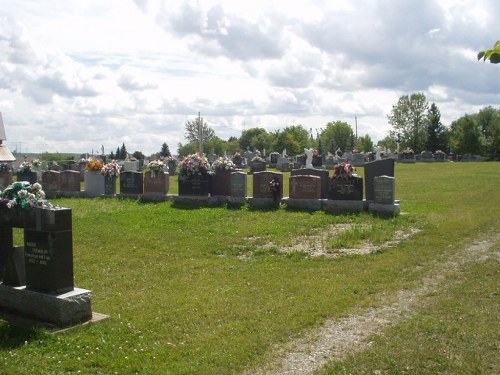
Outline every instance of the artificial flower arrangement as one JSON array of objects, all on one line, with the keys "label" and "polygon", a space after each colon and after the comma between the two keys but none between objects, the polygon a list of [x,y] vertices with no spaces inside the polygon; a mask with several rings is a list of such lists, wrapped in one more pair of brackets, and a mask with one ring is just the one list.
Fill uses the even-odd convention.
[{"label": "artificial flower arrangement", "polygon": [[235,165],[229,158],[225,157],[220,157],[212,164],[212,168],[216,171],[232,171],[236,169]]},{"label": "artificial flower arrangement", "polygon": [[89,159],[85,167],[85,170],[92,171],[101,171],[104,166],[104,163],[99,159]]},{"label": "artificial flower arrangement", "polygon": [[349,161],[350,160],[346,160],[344,163],[340,163],[336,165],[335,165],[332,178],[333,180],[337,179],[341,179],[348,180],[353,176],[356,169]]},{"label": "artificial flower arrangement", "polygon": [[207,174],[210,170],[210,165],[206,157],[196,154],[192,154],[185,157],[179,164],[178,168],[178,172],[180,176],[193,176]]},{"label": "artificial flower arrangement", "polygon": [[101,169],[101,174],[105,176],[110,178],[119,176],[120,174],[120,166],[114,159],[112,162],[104,164]]},{"label": "artificial flower arrangement", "polygon": [[251,161],[252,162],[264,162],[265,164],[265,160],[261,157],[257,155],[258,156],[253,157]]},{"label": "artificial flower arrangement", "polygon": [[155,161],[150,161],[147,166],[147,168],[151,173],[151,177],[154,178],[155,178],[156,174],[159,173],[164,173],[165,164],[160,160],[153,160]]},{"label": "artificial flower arrangement", "polygon": [[29,161],[25,161],[20,164],[19,171],[20,173],[31,172],[32,170],[32,163],[28,162]]},{"label": "artificial flower arrangement", "polygon": [[36,168],[39,168],[41,165],[41,161],[38,159],[34,159],[32,163],[32,166]]},{"label": "artificial flower arrangement", "polygon": [[405,155],[412,155],[414,154],[414,150],[408,147],[402,152],[404,156]]},{"label": "artificial flower arrangement", "polygon": [[18,206],[24,209],[29,209],[35,207],[42,207],[46,208],[51,206],[45,199],[45,194],[40,183],[31,184],[26,181],[19,181],[21,182],[16,182],[10,185],[0,193],[0,206],[11,208]]}]

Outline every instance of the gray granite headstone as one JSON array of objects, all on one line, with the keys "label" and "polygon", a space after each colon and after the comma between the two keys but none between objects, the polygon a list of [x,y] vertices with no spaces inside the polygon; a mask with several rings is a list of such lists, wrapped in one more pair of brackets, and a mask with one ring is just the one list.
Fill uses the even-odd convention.
[{"label": "gray granite headstone", "polygon": [[80,191],[81,187],[81,173],[78,171],[66,170],[59,172],[51,172],[54,173],[59,173],[60,179],[60,191]]},{"label": "gray granite headstone", "polygon": [[395,200],[395,178],[387,176],[378,176],[374,178],[374,199],[375,203],[386,204],[394,204]]},{"label": "gray granite headstone", "polygon": [[283,175],[282,173],[266,171],[261,171],[263,172],[258,172],[254,173],[253,178],[253,198],[263,198],[272,199],[273,197],[269,184],[274,177],[278,178],[280,182],[281,197],[283,193]]},{"label": "gray granite headstone", "polygon": [[247,174],[241,171],[231,172],[231,196],[234,197],[245,198],[247,195]]},{"label": "gray granite headstone", "polygon": [[370,201],[374,201],[374,181],[375,177],[382,176],[387,176],[394,177],[394,169],[395,161],[392,159],[383,159],[367,163],[365,163],[364,170],[365,194],[366,200]]},{"label": "gray granite headstone", "polygon": [[[61,186],[60,172],[54,171],[46,171],[42,173],[42,184],[45,191],[59,191]],[[80,181],[77,182],[80,183]]]}]

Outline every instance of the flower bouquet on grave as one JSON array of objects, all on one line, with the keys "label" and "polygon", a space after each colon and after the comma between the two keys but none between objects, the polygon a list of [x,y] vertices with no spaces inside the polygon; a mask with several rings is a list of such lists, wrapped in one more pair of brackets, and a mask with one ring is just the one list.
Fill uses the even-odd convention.
[{"label": "flower bouquet on grave", "polygon": [[197,154],[193,154],[187,156],[179,163],[178,170],[179,175],[183,178],[192,176],[196,176],[208,174],[210,170],[210,165],[207,158],[203,156]]},{"label": "flower bouquet on grave", "polygon": [[342,180],[347,181],[353,176],[357,176],[353,173],[356,171],[356,168],[351,164],[349,160],[346,160],[345,162],[335,165],[333,173],[332,180]]},{"label": "flower bouquet on grave", "polygon": [[152,179],[153,178],[155,178],[157,174],[163,174],[166,166],[165,165],[162,160],[153,160],[155,161],[150,161],[147,166],[147,170],[150,171]]},{"label": "flower bouquet on grave", "polygon": [[94,158],[88,160],[86,166],[85,165],[85,170],[89,171],[100,172],[104,166],[104,163],[99,159],[94,159]]},{"label": "flower bouquet on grave", "polygon": [[16,182],[10,185],[2,191],[0,193],[0,207],[12,208],[17,207],[24,209],[28,209],[36,207],[45,208],[52,208],[51,204],[45,200],[45,194],[42,188],[42,185],[38,183],[31,184],[25,180],[20,182]]},{"label": "flower bouquet on grave", "polygon": [[102,175],[103,175],[107,178],[115,178],[120,175],[120,166],[114,159],[112,162],[104,164],[101,169],[100,171]]},{"label": "flower bouquet on grave", "polygon": [[234,171],[236,167],[234,163],[229,158],[225,157],[219,157],[212,165],[213,170],[216,172],[227,172]]},{"label": "flower bouquet on grave", "polygon": [[20,164],[19,171],[21,173],[31,172],[33,167],[32,163],[28,162],[29,161],[25,161]]}]

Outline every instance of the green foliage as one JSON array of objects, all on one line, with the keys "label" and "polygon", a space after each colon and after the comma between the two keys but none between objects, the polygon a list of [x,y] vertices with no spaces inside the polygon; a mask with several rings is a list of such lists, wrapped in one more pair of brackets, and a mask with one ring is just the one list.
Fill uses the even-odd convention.
[{"label": "green foliage", "polygon": [[475,117],[470,115],[465,115],[451,124],[451,139],[453,151],[457,154],[482,154],[481,129]]},{"label": "green foliage", "polygon": [[333,153],[339,148],[344,152],[353,149],[354,145],[354,134],[352,128],[352,126],[345,122],[341,121],[334,122],[329,122],[326,127],[322,132],[320,136],[322,140],[323,145],[328,151]]},{"label": "green foliage", "polygon": [[481,51],[479,52],[477,58],[479,62],[482,58],[483,60],[484,61],[489,60],[490,62],[495,64],[500,63],[500,40],[499,40],[497,41],[496,41],[492,49],[484,50],[486,51]]},{"label": "green foliage", "polygon": [[429,151],[434,152],[438,150],[447,151],[449,142],[449,133],[446,128],[441,122],[441,115],[439,110],[435,103],[432,103],[428,111],[427,116],[427,135],[426,150]]},{"label": "green foliage", "polygon": [[428,105],[426,97],[423,93],[414,93],[410,95],[404,95],[400,97],[397,104],[393,105],[391,112],[388,116],[388,120],[393,129],[393,132],[400,135],[402,143],[400,148],[410,147],[417,153],[425,151],[427,139],[427,115]]},{"label": "green foliage", "polygon": [[196,142],[192,142],[185,144],[179,143],[178,146],[178,153],[181,158],[188,155],[194,154],[198,152],[198,143]]},{"label": "green foliage", "polygon": [[74,160],[74,156],[64,155],[66,154],[55,153],[43,152],[40,156],[40,160],[45,161],[59,161],[70,160]]},{"label": "green foliage", "polygon": [[272,144],[273,138],[272,134],[268,132],[263,128],[253,128],[243,131],[239,140],[240,150],[254,149],[257,150],[262,151],[263,149],[270,150]]},{"label": "green foliage", "polygon": [[199,116],[196,119],[187,121],[185,124],[185,139],[190,143],[198,143],[201,137],[202,144],[203,143],[212,138],[215,137],[215,133],[213,129],[209,127],[207,123],[203,119],[203,117]]},{"label": "green foliage", "polygon": [[367,133],[366,135],[359,137],[356,141],[356,149],[361,152],[372,152],[374,148],[374,144],[371,138]]},{"label": "green foliage", "polygon": [[298,155],[303,153],[304,148],[309,148],[311,145],[311,141],[309,137],[309,132],[301,125],[294,125],[287,127],[276,135],[276,138],[273,144],[273,149],[278,152],[282,153],[281,152],[286,149],[288,155],[293,156]]},{"label": "green foliage", "polygon": [[145,155],[140,151],[134,151],[132,155],[132,157],[133,157],[139,160],[145,158]]},{"label": "green foliage", "polygon": [[170,157],[171,155],[168,144],[165,142],[164,142],[161,147],[160,154],[161,157]]},{"label": "green foliage", "polygon": [[384,148],[385,149],[393,151],[397,151],[397,139],[394,135],[392,131],[391,134],[388,135],[378,142],[377,145]]}]

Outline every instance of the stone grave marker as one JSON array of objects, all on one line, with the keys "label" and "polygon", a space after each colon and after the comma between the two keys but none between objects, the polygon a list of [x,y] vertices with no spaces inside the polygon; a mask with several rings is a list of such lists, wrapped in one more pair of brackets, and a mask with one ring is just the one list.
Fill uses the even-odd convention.
[{"label": "stone grave marker", "polygon": [[266,171],[267,166],[265,161],[261,161],[254,160],[249,163],[250,168],[250,173],[252,173],[252,174],[257,172]]},{"label": "stone grave marker", "polygon": [[245,198],[247,195],[247,174],[241,171],[231,172],[231,196],[234,197],[241,198]]},{"label": "stone grave marker", "polygon": [[42,183],[45,191],[49,192],[60,191],[61,189],[61,181],[60,172],[54,171],[46,171],[42,173]]},{"label": "stone grave marker", "polygon": [[328,194],[328,199],[333,200],[344,200],[363,201],[363,178],[359,176],[354,176],[346,178],[341,177],[330,180],[330,184]]},{"label": "stone grave marker", "polygon": [[370,201],[374,201],[374,178],[380,176],[385,176],[394,177],[394,166],[395,162],[394,159],[383,159],[367,163],[366,162],[364,167],[365,187],[365,194],[366,200]]},{"label": "stone grave marker", "polygon": [[272,179],[276,177],[280,181],[281,197],[283,194],[283,175],[282,173],[266,171],[263,171],[254,173],[253,178],[253,198],[260,198],[273,199],[273,195],[270,189],[269,185]]},{"label": "stone grave marker", "polygon": [[211,196],[231,196],[231,171],[216,171],[216,173],[212,175],[211,190]]},{"label": "stone grave marker", "polygon": [[289,184],[290,199],[321,199],[322,189],[322,181],[321,177],[312,175],[295,175],[290,177]]},{"label": "stone grave marker", "polygon": [[434,162],[434,156],[432,152],[428,151],[423,151],[420,155],[420,161],[425,162]]},{"label": "stone grave marker", "polygon": [[394,204],[395,200],[395,178],[388,176],[378,176],[374,178],[374,202],[382,204]]},{"label": "stone grave marker", "polygon": [[364,154],[360,153],[354,153],[352,156],[352,163],[355,167],[362,166],[365,164],[365,158]]},{"label": "stone grave marker", "polygon": [[178,180],[179,196],[208,196],[211,190],[211,175],[207,173],[199,175],[187,176],[180,175]]},{"label": "stone grave marker", "polygon": [[60,191],[80,191],[81,187],[81,173],[78,171],[66,170],[59,172],[53,171],[53,173],[59,173],[60,179]]},{"label": "stone grave marker", "polygon": [[161,194],[163,195],[168,193],[169,187],[169,173],[157,172],[153,173],[150,171],[146,171],[144,178],[144,194]]},{"label": "stone grave marker", "polygon": [[0,171],[0,187],[5,188],[13,183],[13,174],[11,170],[7,170],[5,171]]},{"label": "stone grave marker", "polygon": [[321,168],[323,164],[323,156],[321,155],[313,155],[312,162],[313,167],[317,168]]},{"label": "stone grave marker", "polygon": [[320,198],[322,199],[326,199],[327,198],[328,190],[328,185],[329,173],[328,171],[323,169],[309,168],[302,168],[300,169],[296,169],[291,171],[291,176],[308,175],[316,176],[320,177],[321,181],[321,194]]},{"label": "stone grave marker", "polygon": [[120,174],[120,193],[125,194],[138,195],[143,194],[144,190],[144,186],[143,185],[144,181],[144,177],[143,173],[135,171],[125,171]]}]

